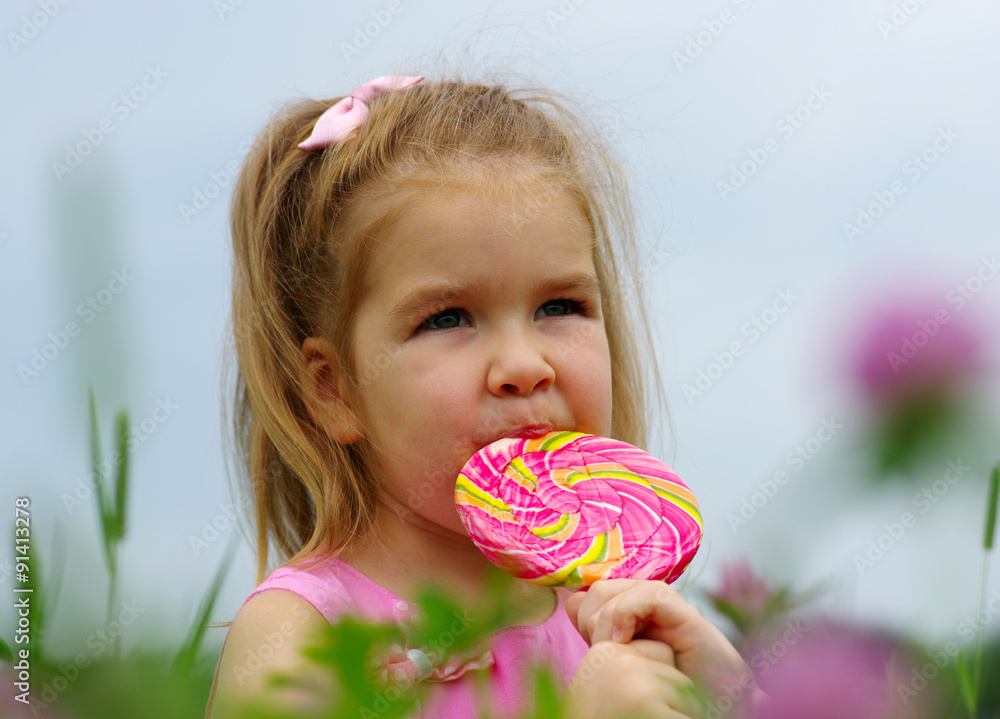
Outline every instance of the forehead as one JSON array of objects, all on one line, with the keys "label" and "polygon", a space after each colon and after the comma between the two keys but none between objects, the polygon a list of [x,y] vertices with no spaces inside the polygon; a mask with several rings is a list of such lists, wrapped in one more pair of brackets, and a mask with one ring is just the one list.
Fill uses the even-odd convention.
[{"label": "forehead", "polygon": [[478,277],[477,283],[513,287],[519,279],[593,271],[591,227],[576,198],[558,185],[492,193],[461,187],[442,187],[408,201],[391,227],[382,236],[373,251],[371,285],[373,290],[399,292],[412,285],[434,279],[453,282]]}]

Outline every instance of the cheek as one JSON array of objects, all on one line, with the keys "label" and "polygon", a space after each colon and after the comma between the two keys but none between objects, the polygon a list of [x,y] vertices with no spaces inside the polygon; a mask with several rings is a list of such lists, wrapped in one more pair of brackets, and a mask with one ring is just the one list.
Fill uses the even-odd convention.
[{"label": "cheek", "polygon": [[575,406],[579,419],[592,426],[592,431],[605,437],[610,431],[612,406],[612,377],[609,348],[606,338],[602,333],[594,335],[588,343],[570,356],[564,364],[563,371],[573,386],[571,390],[576,398]]},{"label": "cheek", "polygon": [[440,353],[433,357],[422,357],[418,352],[403,352],[395,363],[386,369],[380,382],[371,384],[370,401],[365,403],[369,415],[384,433],[390,433],[403,442],[409,442],[422,447],[449,448],[455,440],[473,421],[477,395],[467,368],[464,373],[460,363],[443,361]]}]

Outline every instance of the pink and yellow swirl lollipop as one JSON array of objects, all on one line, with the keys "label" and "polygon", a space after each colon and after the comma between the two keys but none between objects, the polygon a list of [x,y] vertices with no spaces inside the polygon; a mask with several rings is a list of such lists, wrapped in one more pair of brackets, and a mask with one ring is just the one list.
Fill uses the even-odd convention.
[{"label": "pink and yellow swirl lollipop", "polygon": [[702,524],[698,503],[692,492],[668,466],[636,447],[621,441],[588,434],[556,431],[539,438],[503,438],[474,453],[458,476],[455,491],[456,506],[469,536],[490,561],[509,574],[539,585],[580,589],[602,578],[627,578],[675,581],[696,554],[702,538]]}]

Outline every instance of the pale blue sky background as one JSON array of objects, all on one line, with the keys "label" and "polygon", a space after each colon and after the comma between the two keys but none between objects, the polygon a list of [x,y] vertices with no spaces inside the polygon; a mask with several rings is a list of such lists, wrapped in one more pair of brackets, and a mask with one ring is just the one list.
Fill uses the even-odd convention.
[{"label": "pale blue sky background", "polygon": [[[456,2],[386,2],[280,3],[185,0],[169,4],[69,3],[49,19],[40,2],[7,2],[0,17],[2,93],[0,203],[2,482],[0,516],[22,495],[31,496],[35,536],[50,567],[55,541],[65,545],[67,587],[54,632],[79,639],[103,624],[105,584],[92,497],[78,507],[72,493],[87,494],[87,383],[96,388],[105,444],[115,410],[126,406],[137,429],[122,596],[149,610],[134,632],[175,637],[185,630],[232,529],[220,438],[220,366],[229,293],[228,168],[274,108],[295,96],[340,96],[367,79],[392,72],[423,73],[442,57],[473,78],[483,72],[521,72],[586,101],[605,122],[637,194],[658,348],[676,434],[649,447],[673,465],[701,499],[707,534],[690,597],[696,604],[724,561],[744,555],[777,580],[830,583],[829,610],[943,640],[975,609],[985,457],[962,456],[973,468],[861,577],[852,558],[914,506],[911,495],[944,476],[944,460],[904,488],[863,493],[860,460],[850,449],[863,427],[843,387],[832,379],[850,318],[871,294],[914,277],[947,308],[946,291],[976,274],[982,259],[1000,251],[998,210],[1000,9],[992,3],[846,0],[842,2]],[[229,620],[254,585],[253,558],[245,546],[226,584],[216,618]],[[843,226],[896,181],[904,191],[869,229],[850,242]],[[698,398],[684,392],[723,350],[739,340],[746,351]],[[742,526],[730,518],[778,469],[792,470],[789,481]],[[832,417],[843,428],[797,472],[787,457]],[[34,377],[18,371],[74,320],[80,330]],[[999,278],[986,282],[964,313],[998,317]],[[742,328],[770,308],[781,290],[794,299],[756,341]],[[771,151],[742,187],[726,195],[717,185],[763,148]],[[391,18],[355,55],[342,51],[374,14]],[[101,142],[68,174],[53,168],[87,135]],[[937,158],[916,176],[909,163],[939,138]],[[195,552],[191,538],[206,537],[206,521],[222,527],[221,537]],[[182,213],[199,192],[212,196],[195,215]],[[996,379],[983,393],[998,421]],[[701,52],[682,65],[676,58],[700,38]],[[69,604],[94,621],[67,622]],[[783,117],[798,112],[802,120],[792,133]],[[992,586],[1000,589],[1000,563],[995,561]],[[12,581],[0,560],[0,588]]]}]

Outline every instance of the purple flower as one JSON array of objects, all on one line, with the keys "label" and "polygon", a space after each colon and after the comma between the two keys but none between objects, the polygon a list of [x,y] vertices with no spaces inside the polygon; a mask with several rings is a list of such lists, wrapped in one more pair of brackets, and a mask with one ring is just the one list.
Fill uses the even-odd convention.
[{"label": "purple flower", "polygon": [[723,565],[721,573],[721,585],[716,591],[706,593],[715,609],[730,619],[739,631],[746,638],[751,639],[771,620],[792,608],[796,602],[791,596],[786,587],[776,587],[769,585],[761,575],[757,574],[747,559],[739,559]]},{"label": "purple flower", "polygon": [[934,455],[952,451],[950,443],[969,434],[963,424],[971,415],[970,404],[975,396],[975,384],[983,379],[990,362],[989,336],[970,308],[958,309],[946,302],[944,296],[916,295],[896,294],[893,299],[876,303],[851,355],[851,377],[870,403],[875,423],[866,433],[873,449],[876,471],[881,477],[911,476],[918,463]]},{"label": "purple flower", "polygon": [[968,316],[948,306],[941,297],[936,300],[899,297],[875,311],[867,326],[863,329],[853,362],[853,374],[865,393],[879,401],[951,390],[977,374],[983,367],[984,337]]},{"label": "purple flower", "polygon": [[767,698],[755,712],[753,719],[864,719],[915,718],[923,715],[931,694],[901,702],[896,684],[905,682],[912,665],[910,659],[895,642],[886,637],[832,624],[810,627],[799,621],[790,621],[768,634],[767,640],[759,641],[749,663],[756,673],[758,685]]},{"label": "purple flower", "polygon": [[750,616],[761,616],[772,592],[761,576],[756,574],[748,560],[740,559],[728,563],[723,566],[721,574],[721,587],[710,596],[714,598],[721,599],[742,610]]},{"label": "purple flower", "polygon": [[[27,696],[30,703],[26,703],[17,698],[24,697],[24,692],[14,683],[19,681],[18,673],[12,668],[7,671],[0,670],[0,715],[7,719],[32,719],[37,716],[43,716],[53,718],[59,716],[46,708],[48,706],[43,703],[39,703],[37,686],[33,683]],[[40,706],[43,710],[39,711]]]}]

